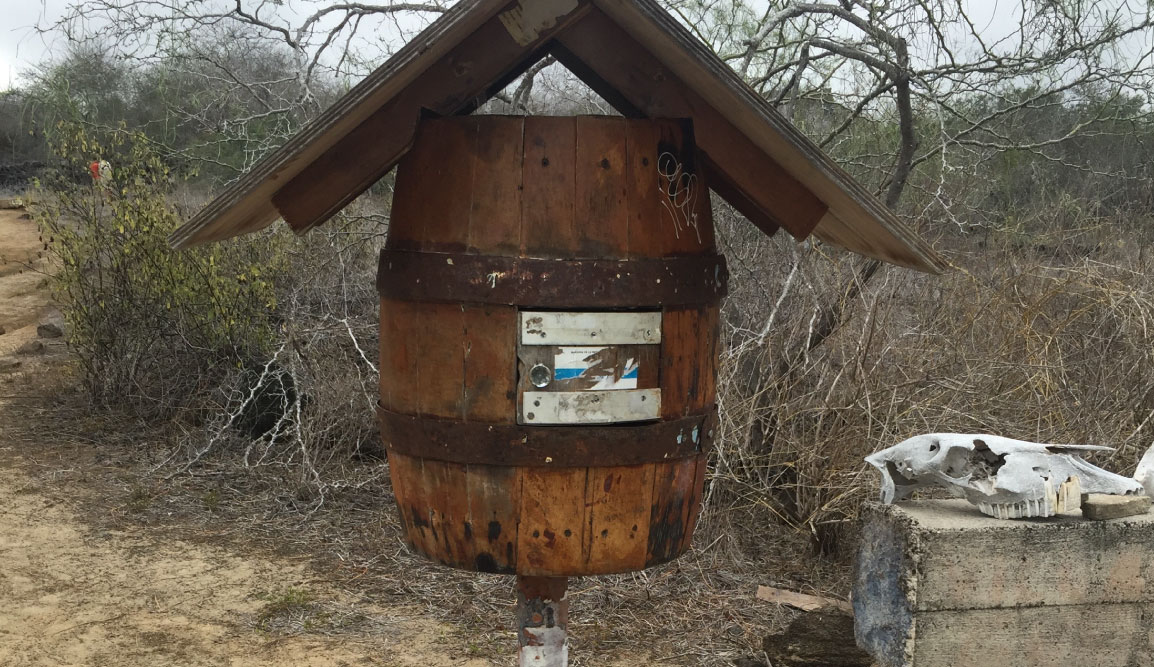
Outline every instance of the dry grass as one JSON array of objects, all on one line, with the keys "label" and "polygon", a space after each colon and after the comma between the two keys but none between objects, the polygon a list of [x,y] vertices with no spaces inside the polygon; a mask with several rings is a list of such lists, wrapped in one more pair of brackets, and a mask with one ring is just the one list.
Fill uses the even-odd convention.
[{"label": "dry grass", "polygon": [[[789,253],[733,242],[739,231],[729,230],[730,261],[738,265],[737,275],[770,277],[739,285],[728,309],[729,337],[720,382],[725,434],[718,452],[709,510],[726,527],[718,534],[744,551],[759,548],[741,525],[780,522],[810,535],[816,552],[840,558],[852,553],[852,529],[860,501],[873,495],[875,481],[860,462],[866,454],[917,433],[940,431],[993,433],[1037,441],[1110,445],[1119,449],[1105,464],[1128,472],[1154,436],[1154,385],[1149,378],[1154,355],[1154,292],[1144,278],[1153,267],[1140,246],[1119,244],[1109,226],[1083,229],[1078,243],[1022,245],[1018,237],[944,239],[955,246],[952,272],[936,278],[884,267],[838,315],[837,325],[815,345],[815,330],[854,274],[852,262],[827,258],[817,249],[794,254],[795,262],[779,265]],[[768,255],[777,258],[778,266],[758,266]]]},{"label": "dry grass", "polygon": [[[128,432],[122,424],[88,419],[83,396],[68,393],[50,403],[12,409],[18,420],[2,434],[3,440],[27,451],[39,446],[39,486],[93,487],[83,508],[87,519],[102,529],[141,526],[179,538],[224,543],[238,551],[272,552],[305,559],[313,566],[315,581],[336,584],[354,602],[333,607],[308,599],[308,590],[261,591],[262,611],[253,621],[254,626],[274,634],[322,633],[354,636],[381,631],[376,612],[358,616],[358,608],[404,605],[414,616],[447,621],[457,630],[444,640],[470,656],[487,658],[494,665],[514,665],[514,593],[510,576],[468,574],[432,565],[403,546],[384,462],[364,461],[339,473],[329,468],[323,492],[303,480],[295,466],[244,467],[242,451],[221,451],[171,479],[162,479],[172,464],[169,435],[145,423]],[[570,582],[573,665],[601,665],[613,655],[634,655],[640,644],[656,664],[722,665],[759,651],[762,636],[783,626],[790,614],[754,599],[759,582],[824,592],[832,581],[844,586],[844,573],[828,561],[796,559],[807,541],[780,526],[763,526],[761,536],[770,545],[762,562],[736,560],[717,543],[700,542],[693,552],[674,563],[631,575],[579,578]]]},{"label": "dry grass", "polygon": [[[1137,245],[1119,245],[1104,226],[1087,225],[1079,234],[1079,250],[997,234],[943,239],[957,270],[937,278],[885,267],[852,299],[842,300],[858,266],[856,259],[751,233],[744,224],[722,216],[718,224],[733,276],[719,386],[724,435],[714,455],[706,502],[692,552],[673,564],[630,575],[585,578],[571,582],[573,664],[603,664],[604,656],[646,649],[655,663],[723,666],[742,656],[759,656],[762,636],[787,624],[791,612],[754,600],[758,583],[844,598],[857,508],[877,487],[861,460],[865,454],[921,431],[980,431],[1042,441],[1106,444],[1120,448],[1106,466],[1127,471],[1154,435],[1154,290],[1144,278],[1154,266]],[[372,288],[374,245],[351,225],[311,239],[300,257],[306,278],[291,287],[284,343],[269,373],[290,380],[294,391],[276,406],[278,426],[258,439],[243,439],[228,422],[251,392],[242,380],[222,397],[220,417],[203,431],[183,432],[92,413],[78,395],[63,393],[53,406],[27,406],[19,437],[29,442],[81,443],[104,459],[87,473],[116,489],[98,520],[149,524],[311,557],[319,574],[365,602],[398,599],[459,628],[455,641],[496,664],[511,664],[513,594],[509,578],[433,568],[402,545],[384,461],[374,456],[376,301]],[[336,624],[308,602],[269,615],[269,627],[277,631],[373,632],[351,614]]]}]

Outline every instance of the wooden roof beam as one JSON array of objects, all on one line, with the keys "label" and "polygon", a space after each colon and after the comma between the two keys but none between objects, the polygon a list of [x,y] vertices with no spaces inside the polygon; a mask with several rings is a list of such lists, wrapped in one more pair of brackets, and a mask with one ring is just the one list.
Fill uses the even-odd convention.
[{"label": "wooden roof beam", "polygon": [[[410,148],[423,110],[442,115],[455,115],[469,112],[542,57],[542,47],[553,30],[544,30],[531,39],[514,40],[508,25],[510,17],[500,14],[491,18],[430,67],[427,71],[306,167],[276,192],[271,201],[285,221],[299,234],[325,222],[387,173]],[[588,4],[580,4],[559,23],[557,29],[579,18],[590,9]]]},{"label": "wooden roof beam", "polygon": [[693,118],[696,143],[704,158],[709,186],[764,231],[771,234],[780,226],[797,239],[807,238],[828,211],[821,200],[756,146],[717,110],[683,82],[611,19],[594,8],[554,37],[553,54],[588,85],[628,116],[638,113],[647,117]]}]

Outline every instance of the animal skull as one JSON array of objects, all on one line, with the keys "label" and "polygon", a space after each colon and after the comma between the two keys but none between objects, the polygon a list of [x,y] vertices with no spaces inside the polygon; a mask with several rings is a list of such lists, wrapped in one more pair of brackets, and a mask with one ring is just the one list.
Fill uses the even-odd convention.
[{"label": "animal skull", "polygon": [[1139,481],[1109,472],[1084,461],[1078,454],[1088,451],[1113,451],[1108,447],[1081,445],[1052,445],[1022,441],[990,435],[928,434],[914,437],[867,457],[866,461],[882,473],[881,501],[887,504],[909,497],[915,489],[931,486],[945,487],[976,505],[982,513],[999,518],[1046,517],[1079,507],[1081,493],[1101,493],[1118,495],[1147,493],[1154,497],[1154,454],[1148,453],[1143,462],[1150,471],[1139,470],[1152,480],[1148,490]]}]

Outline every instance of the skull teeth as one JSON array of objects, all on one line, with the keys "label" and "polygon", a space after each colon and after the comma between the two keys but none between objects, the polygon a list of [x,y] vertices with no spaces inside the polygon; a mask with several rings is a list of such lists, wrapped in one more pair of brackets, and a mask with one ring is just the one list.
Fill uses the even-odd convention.
[{"label": "skull teeth", "polygon": [[1079,508],[1081,494],[1080,483],[1077,477],[1072,477],[1061,484],[1056,493],[1050,480],[1045,479],[1045,493],[1043,498],[1025,500],[1013,503],[992,503],[980,502],[976,505],[982,513],[1000,519],[1008,519],[1049,517],[1064,512],[1072,511]]},{"label": "skull teeth", "polygon": [[984,514],[1001,519],[1009,519],[1047,517],[1055,515],[1054,507],[1048,499],[1028,500],[1015,503],[978,503],[979,510]]}]

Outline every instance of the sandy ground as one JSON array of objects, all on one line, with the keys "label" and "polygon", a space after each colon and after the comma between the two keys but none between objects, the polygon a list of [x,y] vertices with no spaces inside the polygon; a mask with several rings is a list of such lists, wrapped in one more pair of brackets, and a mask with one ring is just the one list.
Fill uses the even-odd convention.
[{"label": "sandy ground", "polygon": [[43,244],[35,224],[19,209],[0,209],[0,327],[5,331],[0,337],[0,355],[9,355],[20,346],[36,338],[36,326],[43,319],[53,317],[56,310],[51,306],[46,274],[47,260],[42,256]]},{"label": "sandy ground", "polygon": [[[416,611],[378,608],[348,600],[312,579],[302,563],[279,559],[242,557],[217,547],[154,536],[142,531],[94,531],[76,519],[67,503],[52,498],[24,473],[20,455],[0,451],[0,601],[0,664],[10,667],[61,665],[125,666],[164,665],[228,665],[240,667],[263,665],[339,666],[344,665],[487,665],[486,661],[453,658],[443,640],[451,635],[447,628],[412,620]],[[264,627],[300,619],[327,627],[343,616],[356,618],[359,626],[373,628],[373,633],[284,635]]]},{"label": "sandy ground", "polygon": [[[304,561],[265,555],[241,554],[229,547],[184,540],[165,532],[136,527],[112,530],[84,520],[85,491],[68,486],[69,475],[82,474],[83,463],[63,461],[0,441],[0,667],[87,665],[129,667],[167,665],[318,665],[453,665],[481,667],[490,661],[468,657],[468,646],[446,626],[423,619],[419,610],[378,606],[356,600],[312,577]],[[0,428],[6,419],[4,406],[14,398],[15,378],[37,373],[68,357],[63,342],[37,338],[36,324],[59,316],[50,304],[41,242],[35,225],[18,210],[0,210],[0,328]],[[36,339],[47,346],[37,354],[16,354],[17,348]]]}]

